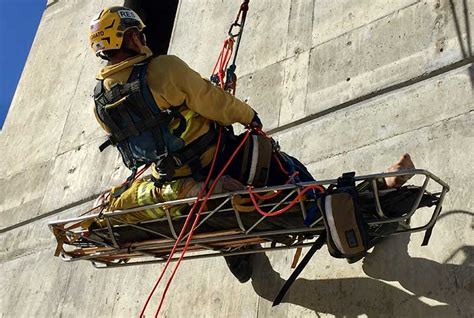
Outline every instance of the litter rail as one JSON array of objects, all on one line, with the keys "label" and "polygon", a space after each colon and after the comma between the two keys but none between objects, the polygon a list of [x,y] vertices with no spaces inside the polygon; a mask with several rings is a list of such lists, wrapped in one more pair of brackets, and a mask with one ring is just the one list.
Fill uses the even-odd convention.
[{"label": "litter rail", "polygon": [[[186,198],[125,210],[97,213],[69,219],[54,221],[48,224],[58,241],[57,256],[68,262],[83,260],[88,260],[97,268],[109,268],[166,262],[170,251],[177,239],[187,214],[171,218],[170,207],[191,205],[197,198]],[[243,211],[235,206],[236,199],[248,198],[248,190],[234,192],[213,195],[206,204],[208,208],[203,212],[184,259],[193,259],[246,254],[303,247],[312,244],[315,238],[325,230],[322,216],[318,216],[308,224],[308,210],[315,201],[307,196],[302,197],[295,208],[277,217],[262,216],[255,211]],[[428,171],[419,169],[411,169],[398,172],[382,173],[355,177],[356,184],[360,197],[368,204],[363,215],[369,227],[371,237],[379,237],[410,232],[426,231],[433,227],[440,213],[445,195],[449,190],[449,185]],[[275,193],[274,199],[261,202],[260,207],[271,212],[286,206],[306,187],[316,184],[327,188],[337,183],[336,179],[252,189],[254,193],[264,194]],[[413,180],[421,180],[421,184],[403,187],[405,195],[409,192],[410,206],[398,214],[386,213],[386,198],[397,194],[398,189],[379,189],[377,180],[387,177],[417,175]],[[135,223],[127,222],[125,216],[134,212],[161,207],[165,212],[165,217]],[[431,206],[432,210],[423,211],[429,219],[424,225],[411,227],[410,220],[419,207]],[[246,249],[245,246],[269,242],[259,249]],[[93,224],[99,220],[103,226],[85,227],[82,224]],[[220,230],[214,226],[224,221],[228,226]],[[185,234],[178,246],[178,251],[182,248],[187,237]],[[428,187],[436,191],[427,192]],[[428,198],[430,204],[425,203]]]}]

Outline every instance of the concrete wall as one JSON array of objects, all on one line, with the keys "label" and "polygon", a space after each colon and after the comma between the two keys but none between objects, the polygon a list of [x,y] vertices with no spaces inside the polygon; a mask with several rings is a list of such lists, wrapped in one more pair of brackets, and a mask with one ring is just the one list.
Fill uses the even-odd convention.
[{"label": "concrete wall", "polygon": [[[452,186],[428,247],[420,247],[421,234],[393,238],[376,247],[364,261],[352,265],[330,258],[325,250],[318,254],[295,283],[281,306],[272,309],[271,300],[290,273],[291,252],[277,252],[255,258],[253,279],[247,284],[239,284],[228,271],[222,259],[198,260],[183,263],[163,311],[163,317],[236,317],[366,316],[373,317],[472,317],[474,313],[474,204],[473,200],[474,86],[473,46],[474,0],[430,0],[350,1],[297,0],[279,1],[252,1],[238,63],[239,85],[237,95],[258,110],[266,127],[280,142],[283,149],[301,159],[317,178],[335,177],[344,171],[355,170],[360,174],[381,171],[405,152],[411,153],[417,166],[428,169],[448,182]],[[157,265],[111,270],[95,270],[87,263],[64,263],[53,257],[54,239],[45,225],[51,220],[76,215],[91,205],[91,198],[121,180],[127,173],[113,150],[100,154],[97,147],[104,137],[92,114],[91,92],[94,75],[101,66],[89,50],[87,41],[88,23],[100,8],[123,2],[112,0],[95,1],[49,0],[0,138],[0,221],[1,307],[2,317],[123,317],[136,316],[162,266]],[[181,0],[170,49],[206,77],[210,72],[229,25],[238,9],[238,1]]]}]

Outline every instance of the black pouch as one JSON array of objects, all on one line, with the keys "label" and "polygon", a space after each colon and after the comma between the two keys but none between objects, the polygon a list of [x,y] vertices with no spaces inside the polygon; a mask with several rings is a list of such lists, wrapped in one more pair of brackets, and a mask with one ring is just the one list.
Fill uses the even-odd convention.
[{"label": "black pouch", "polygon": [[262,187],[266,185],[269,177],[269,170],[273,149],[272,139],[258,134],[251,134],[244,144],[243,149],[243,157],[241,171],[240,179],[238,180],[245,184],[257,187]]},{"label": "black pouch", "polygon": [[353,181],[354,173],[349,173],[338,179],[338,185],[336,189],[329,192],[318,199],[318,206],[322,212],[326,229],[328,250],[333,257],[340,258],[355,258],[364,255],[369,247],[369,240],[367,232],[368,227],[362,216],[359,205],[358,198],[358,193],[355,187],[355,182]]}]

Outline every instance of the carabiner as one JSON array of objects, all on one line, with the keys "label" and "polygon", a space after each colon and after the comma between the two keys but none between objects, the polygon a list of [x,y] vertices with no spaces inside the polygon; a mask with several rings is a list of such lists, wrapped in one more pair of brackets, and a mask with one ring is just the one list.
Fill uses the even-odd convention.
[{"label": "carabiner", "polygon": [[[232,23],[229,29],[228,34],[230,37],[234,38],[240,36],[242,32],[242,27],[240,23],[235,22],[233,23]],[[235,33],[234,35],[233,31],[234,27],[238,27],[239,28],[238,33]]]}]

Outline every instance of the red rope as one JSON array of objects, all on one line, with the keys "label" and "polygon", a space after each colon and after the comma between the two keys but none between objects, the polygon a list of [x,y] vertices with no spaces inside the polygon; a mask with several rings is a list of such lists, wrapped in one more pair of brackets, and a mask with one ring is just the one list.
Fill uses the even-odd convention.
[{"label": "red rope", "polygon": [[166,295],[169,288],[173,279],[182,260],[187,250],[191,240],[192,236],[197,225],[201,214],[203,210],[217,183],[233,160],[249,136],[251,130],[247,130],[247,131],[242,140],[226,163],[223,168],[220,172],[215,179],[201,204],[201,206],[197,214],[190,231],[184,247],[179,258],[164,290],[159,306],[155,314],[157,318],[160,311]]},{"label": "red rope", "polygon": [[[249,7],[249,0],[244,0],[240,7],[239,11],[234,22],[232,24],[227,38],[224,43],[217,60],[211,73],[212,74],[211,78],[214,83],[226,91],[230,91],[235,96],[237,77],[234,72],[229,80],[226,76],[228,69],[228,65],[234,52],[234,48],[235,38],[238,38],[233,64],[235,64],[235,61],[239,47],[241,34],[246,18]],[[234,27],[240,27],[239,33],[235,34],[231,34]]]},{"label": "red rope", "polygon": [[212,72],[213,76],[217,76],[219,80],[218,85],[223,89],[225,89],[225,74],[228,67],[229,62],[232,56],[233,50],[234,40],[231,36],[225,40],[222,48],[220,52],[217,60],[215,64]]},{"label": "red rope", "polygon": [[287,175],[289,175],[289,173],[283,166],[281,162],[276,154],[273,154],[273,156],[279,166],[281,171],[285,173]]},{"label": "red rope", "polygon": [[[160,302],[155,315],[156,318],[160,311],[169,288],[183,258],[188,248],[202,212],[217,183],[233,160],[249,136],[251,130],[249,129],[236,149],[215,179],[202,202],[190,230],[184,247],[163,292]],[[183,237],[190,220],[206,189],[213,171],[221,139],[222,129],[219,133],[219,137],[209,173],[203,186],[188,215],[181,231],[173,247],[163,270],[156,282],[145,303],[139,317],[143,317],[145,311],[157,287],[161,281],[174,255],[179,244]],[[235,95],[236,83],[236,76],[234,75],[231,83],[226,83],[226,73],[228,69],[228,65],[233,54],[235,39],[230,35],[225,41],[212,71],[212,77],[216,77],[218,81],[218,85],[224,90],[228,89],[231,93]],[[235,22],[236,25],[242,16],[242,25],[245,21],[246,16],[248,9],[249,0],[244,0],[241,6]],[[265,134],[261,130],[260,133]]]},{"label": "red rope", "polygon": [[[280,194],[282,191],[283,190],[278,190],[273,193],[265,195],[260,195],[260,194],[256,192],[252,193],[259,199],[264,200],[268,200],[273,198]],[[296,175],[300,174],[299,173],[298,171],[295,171],[288,179],[285,185],[290,183]]]},{"label": "red rope", "polygon": [[171,251],[165,266],[148,296],[146,301],[140,313],[139,317],[144,317],[144,313],[147,307],[150,300],[163,277],[178,246],[183,237],[190,220],[199,201],[202,197],[205,191],[210,180],[211,175],[216,161],[218,151],[220,146],[222,133],[222,128],[220,128],[216,145],[216,147],[208,175],[194,203],[189,212],[184,224],[176,241]]},{"label": "red rope", "polygon": [[248,192],[252,202],[256,210],[262,215],[268,217],[274,216],[282,214],[286,212],[298,203],[299,199],[307,192],[314,189],[324,193],[325,189],[318,185],[309,185],[302,190],[289,204],[289,205],[279,210],[271,212],[268,212],[261,210],[257,202],[255,197],[255,193],[253,192],[251,187],[248,187]]},{"label": "red rope", "polygon": [[101,204],[99,205],[94,207],[79,215],[79,217],[83,216],[93,211],[103,207],[105,206],[105,204]]}]

